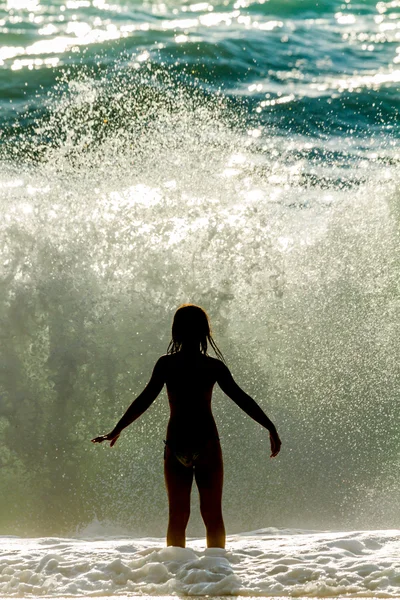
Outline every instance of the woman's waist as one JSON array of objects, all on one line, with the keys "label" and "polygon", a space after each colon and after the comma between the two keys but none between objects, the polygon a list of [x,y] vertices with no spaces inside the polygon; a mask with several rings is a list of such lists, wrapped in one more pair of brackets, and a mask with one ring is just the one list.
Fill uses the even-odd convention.
[{"label": "woman's waist", "polygon": [[183,422],[179,419],[170,419],[167,429],[167,441],[182,449],[192,449],[203,445],[209,441],[214,440],[219,441],[218,431],[214,419],[212,418],[201,422],[197,421],[195,425],[190,424]]}]

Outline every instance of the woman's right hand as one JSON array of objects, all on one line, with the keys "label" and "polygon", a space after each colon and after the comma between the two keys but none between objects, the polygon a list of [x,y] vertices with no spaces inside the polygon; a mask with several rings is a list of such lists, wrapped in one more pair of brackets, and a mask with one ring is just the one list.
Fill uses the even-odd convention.
[{"label": "woman's right hand", "polygon": [[105,441],[109,441],[110,443],[110,447],[113,447],[117,441],[120,435],[120,433],[110,432],[110,433],[94,438],[91,441],[94,443],[101,443]]},{"label": "woman's right hand", "polygon": [[281,446],[281,441],[278,434],[276,430],[270,432],[271,456],[270,454],[271,458],[275,457],[279,454]]}]

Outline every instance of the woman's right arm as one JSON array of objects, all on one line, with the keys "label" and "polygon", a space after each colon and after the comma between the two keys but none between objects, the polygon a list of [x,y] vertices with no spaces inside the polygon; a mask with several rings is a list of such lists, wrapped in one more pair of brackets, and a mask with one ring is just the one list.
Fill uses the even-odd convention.
[{"label": "woman's right arm", "polygon": [[134,400],[125,413],[111,432],[102,436],[92,439],[92,443],[100,443],[104,441],[110,441],[110,446],[114,445],[123,429],[124,429],[142,415],[154,401],[160,393],[165,382],[165,378],[164,357],[160,357],[155,366],[150,380],[139,396]]},{"label": "woman's right arm", "polygon": [[219,362],[217,382],[224,393],[229,397],[250,417],[270,432],[271,446],[271,457],[275,456],[279,453],[281,442],[274,424],[272,422],[257,403],[247,394],[246,394],[234,380],[227,366],[223,363]]}]

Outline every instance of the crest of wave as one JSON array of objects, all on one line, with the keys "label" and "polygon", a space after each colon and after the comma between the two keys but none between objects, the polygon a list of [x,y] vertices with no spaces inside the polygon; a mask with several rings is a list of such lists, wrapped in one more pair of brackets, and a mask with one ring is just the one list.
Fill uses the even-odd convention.
[{"label": "crest of wave", "polygon": [[[118,451],[89,446],[89,438],[110,427],[148,379],[154,360],[166,350],[172,313],[180,302],[194,301],[210,311],[216,336],[239,383],[258,400],[277,423],[285,443],[280,460],[268,462],[268,436],[217,393],[215,407],[226,459],[225,509],[229,529],[248,530],[267,525],[392,527],[399,511],[394,500],[398,484],[392,474],[399,456],[396,430],[399,337],[398,278],[398,216],[393,209],[394,184],[380,185],[373,176],[351,190],[333,184],[329,189],[308,185],[302,176],[309,166],[299,148],[316,140],[296,140],[256,128],[244,106],[158,73],[145,75],[126,69],[95,76],[80,74],[61,81],[33,125],[4,147],[1,197],[5,246],[0,314],[5,342],[2,347],[1,456],[7,490],[1,508],[3,532],[64,533],[97,519],[148,535],[162,535],[167,517],[162,478],[162,443],[167,415],[166,400],[159,400],[119,443]],[[201,526],[195,515],[191,531],[197,534]]]}]

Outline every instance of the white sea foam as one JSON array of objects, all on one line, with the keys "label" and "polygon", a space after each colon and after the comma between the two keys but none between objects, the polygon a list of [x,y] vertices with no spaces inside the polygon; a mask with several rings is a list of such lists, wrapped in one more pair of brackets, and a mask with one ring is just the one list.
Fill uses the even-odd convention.
[{"label": "white sea foam", "polygon": [[228,538],[227,549],[204,549],[204,540],[191,539],[186,549],[163,546],[164,540],[156,538],[130,538],[122,537],[82,539],[1,537],[0,542],[1,555],[0,570],[0,596],[59,596],[170,595],[223,595],[313,597],[338,597],[342,596],[386,598],[398,598],[400,594],[400,531],[392,530],[352,532],[314,532],[268,528],[249,533],[233,535]]}]

